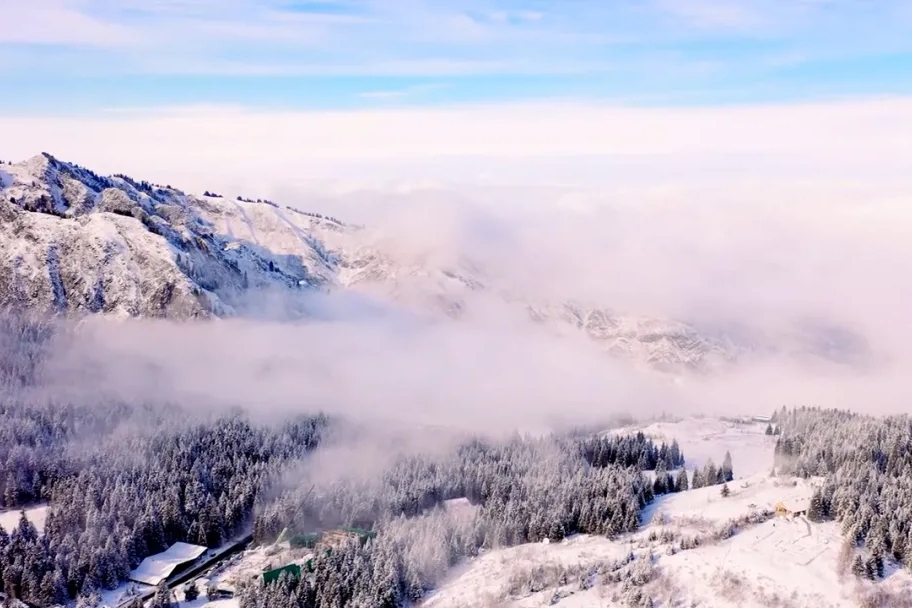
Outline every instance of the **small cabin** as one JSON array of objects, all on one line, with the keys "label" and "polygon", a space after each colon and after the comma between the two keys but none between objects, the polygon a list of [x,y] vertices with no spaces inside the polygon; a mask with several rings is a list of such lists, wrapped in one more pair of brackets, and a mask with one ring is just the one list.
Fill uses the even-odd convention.
[{"label": "small cabin", "polygon": [[806,501],[781,501],[775,504],[775,513],[777,516],[792,517],[806,516],[808,511],[808,505]]}]

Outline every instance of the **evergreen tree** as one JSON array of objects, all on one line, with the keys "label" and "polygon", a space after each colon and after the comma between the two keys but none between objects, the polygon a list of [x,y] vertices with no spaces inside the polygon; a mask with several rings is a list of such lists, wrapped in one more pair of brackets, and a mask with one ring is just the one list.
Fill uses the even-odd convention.
[{"label": "evergreen tree", "polygon": [[171,592],[167,585],[167,581],[163,580],[155,587],[157,588],[149,605],[149,608],[172,608],[172,599]]},{"label": "evergreen tree", "polygon": [[814,492],[810,501],[807,516],[808,520],[814,522],[819,522],[823,520],[825,516],[825,511],[823,505],[823,500],[819,487]]},{"label": "evergreen tree", "polygon": [[672,461],[672,468],[676,468],[684,466],[684,456],[676,439],[675,438],[672,442],[670,449],[670,454]]},{"label": "evergreen tree", "polygon": [[720,478],[722,483],[730,482],[733,480],[733,476],[732,461],[731,457],[730,452],[726,451],[721,469],[720,470]]},{"label": "evergreen tree", "polygon": [[655,477],[653,485],[653,491],[655,495],[659,495],[667,493],[669,491],[666,484],[666,469],[664,460],[659,460],[655,472]]},{"label": "evergreen tree", "polygon": [[719,471],[711,460],[709,460],[704,467],[702,478],[704,485],[709,486],[719,484]]},{"label": "evergreen tree", "polygon": [[852,563],[852,572],[855,576],[859,578],[863,578],[867,576],[867,569],[865,563],[860,555],[856,555]]},{"label": "evergreen tree", "polygon": [[865,571],[868,578],[872,580],[878,580],[883,578],[884,574],[884,563],[882,555],[878,552],[874,552],[865,563]]},{"label": "evergreen tree", "polygon": [[675,481],[675,477],[670,472],[666,472],[665,476],[666,480],[665,485],[666,485],[666,489],[668,493],[672,493],[680,491],[676,486]]},{"label": "evergreen tree", "polygon": [[704,487],[703,476],[699,468],[695,468],[692,475],[691,486],[692,489],[698,489]]},{"label": "evergreen tree", "polygon": [[186,586],[184,590],[184,596],[186,601],[192,602],[198,598],[200,593],[198,588],[195,582],[192,582]]},{"label": "evergreen tree", "polygon": [[891,552],[896,561],[909,565],[909,561],[907,557],[908,546],[906,539],[906,535],[901,532],[891,536],[893,539]]},{"label": "evergreen tree", "polygon": [[726,498],[730,496],[730,491],[727,484],[723,484],[720,492],[722,497]]},{"label": "evergreen tree", "polygon": [[677,474],[675,485],[677,491],[687,491],[689,488],[688,476],[687,472],[685,468],[681,468]]}]

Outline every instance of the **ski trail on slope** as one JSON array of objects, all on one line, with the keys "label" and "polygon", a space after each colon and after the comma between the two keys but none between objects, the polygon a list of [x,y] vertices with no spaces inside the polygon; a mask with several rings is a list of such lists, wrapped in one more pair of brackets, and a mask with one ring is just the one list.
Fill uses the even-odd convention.
[{"label": "ski trail on slope", "polygon": [[242,220],[247,226],[250,234],[250,238],[259,246],[260,244],[253,227],[252,221],[250,219],[246,211],[238,201],[232,201],[238,210],[241,216]]}]

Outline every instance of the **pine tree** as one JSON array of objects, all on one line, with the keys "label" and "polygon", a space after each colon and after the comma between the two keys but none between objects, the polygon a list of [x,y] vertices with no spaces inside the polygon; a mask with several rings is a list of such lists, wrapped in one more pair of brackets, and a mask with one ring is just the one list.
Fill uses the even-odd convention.
[{"label": "pine tree", "polygon": [[852,566],[852,572],[857,578],[862,578],[867,576],[867,569],[865,563],[860,555],[856,555],[853,561]]},{"label": "pine tree", "polygon": [[719,472],[712,461],[713,460],[709,460],[706,464],[703,471],[703,479],[704,485],[708,486],[715,485],[718,483]]},{"label": "pine tree", "polygon": [[893,558],[897,561],[908,565],[906,556],[907,550],[906,538],[905,534],[899,533],[893,536],[892,550]]},{"label": "pine tree", "polygon": [[865,566],[867,577],[872,580],[878,580],[883,578],[884,574],[884,561],[881,553],[875,552],[867,559]]},{"label": "pine tree", "polygon": [[48,606],[61,605],[65,603],[69,599],[64,577],[59,569],[54,571],[48,571],[44,576],[41,583],[40,592],[40,598],[43,604]]},{"label": "pine tree", "polygon": [[681,468],[678,473],[676,479],[675,485],[677,491],[687,491],[689,488],[688,476],[687,472],[685,468]]},{"label": "pine tree", "polygon": [[171,593],[166,581],[162,580],[157,586],[153,597],[150,604],[150,608],[172,608]]},{"label": "pine tree", "polygon": [[699,468],[695,468],[693,472],[691,483],[691,489],[698,489],[704,487],[703,476]]},{"label": "pine tree", "polygon": [[733,474],[732,461],[731,456],[729,451],[726,451],[722,466],[720,470],[721,475],[720,476],[723,483],[733,481]]},{"label": "pine tree", "polygon": [[191,582],[184,590],[184,596],[186,601],[191,602],[197,599],[200,593],[198,588],[195,582]]},{"label": "pine tree", "polygon": [[768,436],[772,436],[774,433],[773,428],[771,423],[768,423],[767,428],[766,426],[765,434]]},{"label": "pine tree", "polygon": [[723,484],[720,492],[722,497],[726,498],[730,496],[730,491],[727,484]]},{"label": "pine tree", "polygon": [[823,503],[823,499],[819,488],[816,488],[810,501],[807,516],[808,520],[814,522],[819,522],[823,520],[825,516],[825,513]]},{"label": "pine tree", "polygon": [[653,484],[653,491],[655,495],[659,495],[667,493],[669,490],[666,485],[666,469],[664,460],[659,459],[655,472],[655,478]]},{"label": "pine tree", "polygon": [[683,454],[678,443],[676,439],[674,439],[671,444],[670,453],[673,467],[675,468],[683,466],[684,462]]}]

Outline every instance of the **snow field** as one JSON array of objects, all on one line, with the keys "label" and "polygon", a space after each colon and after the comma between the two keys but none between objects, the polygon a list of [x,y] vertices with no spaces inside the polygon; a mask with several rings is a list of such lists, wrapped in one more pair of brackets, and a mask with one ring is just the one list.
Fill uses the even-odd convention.
[{"label": "snow field", "polygon": [[[30,507],[25,509],[26,515],[29,521],[34,525],[40,534],[43,533],[49,507],[46,505]],[[5,511],[0,511],[0,527],[10,533],[18,526],[21,514],[21,510],[7,510]]]}]

